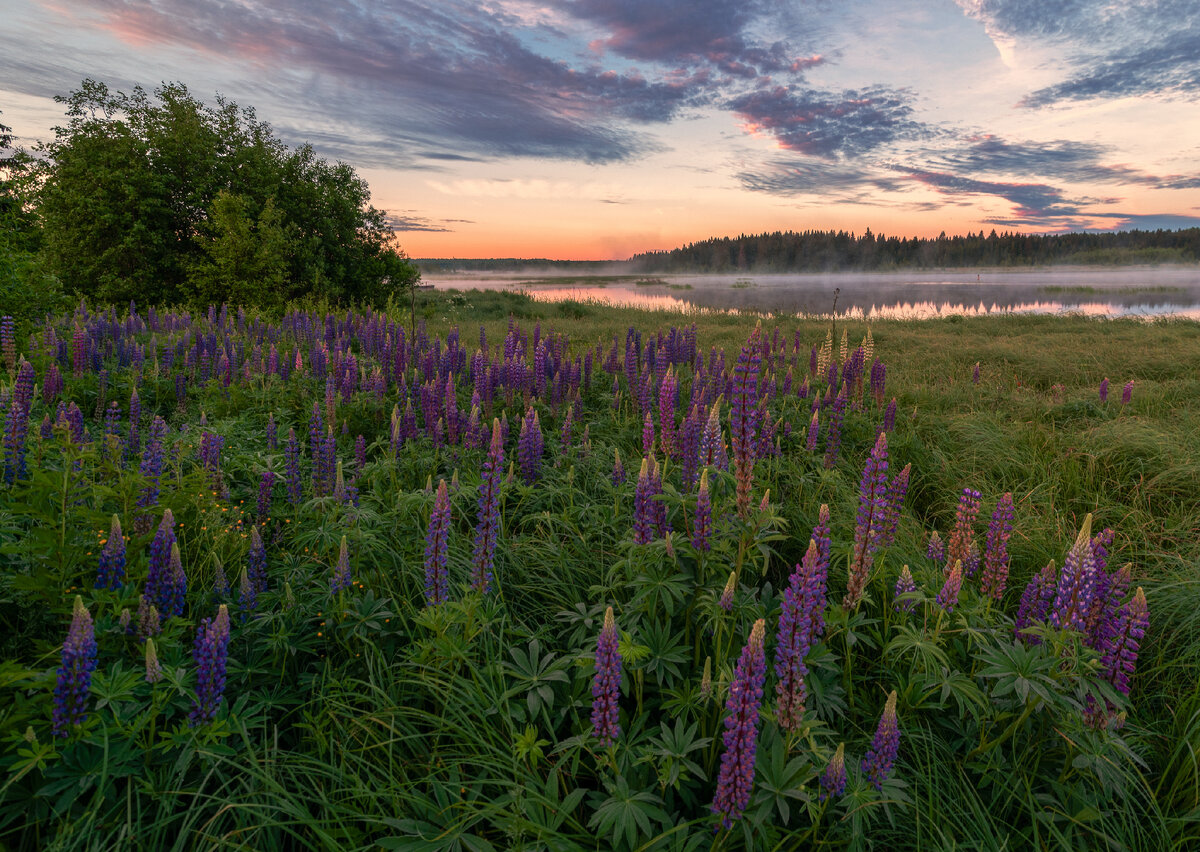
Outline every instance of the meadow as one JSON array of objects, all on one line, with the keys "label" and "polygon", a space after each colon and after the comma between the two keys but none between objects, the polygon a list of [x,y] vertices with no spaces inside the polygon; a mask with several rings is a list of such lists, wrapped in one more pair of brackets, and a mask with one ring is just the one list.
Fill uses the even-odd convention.
[{"label": "meadow", "polygon": [[9,849],[691,850],[696,849],[1193,849],[1200,841],[1200,335],[1194,322],[1014,316],[871,322],[698,312],[665,314],[579,302],[541,303],[517,292],[419,292],[415,305],[375,312],[311,305],[271,316],[237,309],[79,308],[26,329],[0,323],[0,395],[5,425],[0,507],[0,845]]}]

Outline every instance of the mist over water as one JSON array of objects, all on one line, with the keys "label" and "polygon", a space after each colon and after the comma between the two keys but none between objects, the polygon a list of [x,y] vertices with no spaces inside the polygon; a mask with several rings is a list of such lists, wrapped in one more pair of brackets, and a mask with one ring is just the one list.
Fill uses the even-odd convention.
[{"label": "mist over water", "polygon": [[430,274],[423,279],[437,288],[522,290],[538,300],[595,300],[608,304],[683,311],[694,308],[796,314],[823,315],[835,312],[842,315],[885,318],[929,318],[951,315],[978,315],[998,313],[1081,314],[1100,316],[1171,316],[1200,320],[1200,267],[1166,267],[1158,268],[1054,268],[1014,271],[911,271],[891,273],[676,275],[589,275],[482,273]]}]

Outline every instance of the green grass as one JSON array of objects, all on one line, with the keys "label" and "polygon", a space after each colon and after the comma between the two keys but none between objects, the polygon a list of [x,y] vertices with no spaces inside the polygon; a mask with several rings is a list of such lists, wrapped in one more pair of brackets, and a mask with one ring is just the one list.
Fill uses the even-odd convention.
[{"label": "green grass", "polygon": [[[732,474],[711,473],[717,528],[714,551],[701,559],[687,541],[696,500],[668,461],[660,501],[679,533],[638,546],[630,533],[644,422],[622,372],[615,406],[601,363],[632,326],[647,344],[670,325],[696,324],[699,353],[723,348],[729,370],[757,319],[703,311],[668,314],[575,301],[545,303],[511,291],[418,292],[415,316],[431,339],[458,329],[469,362],[482,324],[494,354],[511,320],[528,336],[566,335],[572,356],[598,350],[593,387],[583,390],[571,448],[560,448],[563,408],[536,401],[548,449],[539,481],[505,485],[494,594],[467,594],[483,451],[417,441],[391,457],[387,436],[396,387],[335,399],[339,459],[353,472],[353,435],[366,436],[368,464],[357,474],[358,508],[309,492],[293,507],[278,484],[267,536],[271,585],[245,624],[235,620],[225,707],[211,726],[188,728],[195,621],[214,612],[215,559],[236,584],[261,471],[283,472],[287,428],[306,439],[312,404],[326,405],[323,380],[191,382],[181,410],[162,348],[176,332],[162,330],[137,382],[146,418],[161,413],[173,426],[162,505],[178,517],[190,608],[157,640],[168,678],[153,688],[143,681],[139,644],[118,629],[119,608],[137,604],[133,591],[93,591],[97,539],[114,511],[127,521],[144,479],[106,460],[98,441],[81,448],[36,437],[44,407],[35,402],[28,480],[0,488],[0,614],[7,629],[0,675],[0,841],[6,848],[643,849],[775,848],[1191,850],[1200,840],[1200,499],[1199,337],[1195,323],[1026,316],[871,322],[876,355],[887,364],[887,397],[898,401],[889,474],[911,463],[913,476],[895,542],[880,554],[861,609],[842,612],[861,476],[882,412],[868,396],[846,418],[841,454],[831,468],[803,447],[809,400],[773,401],[783,455],[758,461],[750,521],[736,520]],[[1031,647],[1013,643],[1011,621],[1026,582],[1052,558],[1060,565],[1086,514],[1116,532],[1109,567],[1129,564],[1133,585],[1145,588],[1151,615],[1122,729],[1096,733],[1080,723],[1081,692],[1095,685],[1097,657],[1065,631]],[[805,732],[785,738],[774,721],[773,630],[790,572],[804,554],[822,502],[831,507],[833,548],[825,636],[811,656]],[[754,619],[768,619],[768,679],[753,798],[734,830],[715,834],[709,807],[719,771],[726,685]],[[923,555],[929,529],[948,537],[964,486],[985,495],[976,532],[982,542],[990,509],[1006,490],[1015,500],[1011,582],[999,603],[980,598],[976,578],[951,615],[934,604],[944,573]],[[48,733],[54,673],[74,594],[81,593],[96,621],[101,652],[87,725],[64,741]],[[606,751],[590,739],[592,655],[605,605],[615,606],[625,661],[620,745]],[[424,488],[455,479],[449,545],[453,602],[425,608],[422,564],[432,497]],[[893,776],[878,794],[857,773],[889,690],[899,692],[901,751]],[[830,332],[828,321],[774,318],[762,331],[780,331],[797,385],[808,375],[809,350]],[[816,778],[840,741],[852,776],[846,796],[819,806]],[[195,452],[203,428],[225,437],[221,473],[229,497],[215,497]],[[67,371],[67,395],[83,408],[91,435],[100,436],[98,377]],[[342,535],[350,542],[356,588],[331,597],[328,575]],[[913,615],[893,611],[891,586],[906,563],[922,589]],[[125,408],[136,378],[113,354],[104,393]],[[128,573],[141,586],[149,536],[132,537]],[[508,471],[525,403],[496,401],[509,420]],[[856,347],[868,325],[839,320],[831,335]],[[742,571],[731,613],[715,605],[728,574]],[[717,701],[701,699],[699,675],[711,655]],[[279,422],[280,449],[268,450],[264,434],[267,411]],[[615,451],[631,476],[623,486],[610,482]],[[457,406],[469,411],[472,385],[460,378]],[[690,392],[691,366],[677,365],[682,399]],[[74,320],[62,317],[55,332],[69,341]],[[1121,385],[1133,379],[1132,403],[1121,405]],[[1027,682],[1042,690],[1023,702],[1016,697]],[[409,333],[411,318],[400,309],[391,318]],[[368,378],[377,362],[356,348]],[[1103,377],[1112,383],[1107,403],[1096,394]],[[29,358],[45,376],[45,348]]]}]

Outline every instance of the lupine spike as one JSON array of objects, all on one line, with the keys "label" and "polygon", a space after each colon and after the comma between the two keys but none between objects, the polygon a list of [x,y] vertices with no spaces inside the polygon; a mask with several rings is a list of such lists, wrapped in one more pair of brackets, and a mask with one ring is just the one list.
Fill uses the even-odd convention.
[{"label": "lupine spike", "polygon": [[808,674],[804,659],[822,629],[827,580],[820,562],[820,556],[816,542],[811,540],[801,563],[796,565],[784,594],[780,619],[778,624],[775,662],[777,705],[776,719],[783,730],[794,730],[799,726],[807,695],[806,679]]},{"label": "lupine spike", "polygon": [[844,757],[844,743],[839,743],[837,750],[827,765],[820,779],[820,790],[818,794],[818,801],[823,803],[826,799],[840,797],[844,792],[847,780]]},{"label": "lupine spike", "polygon": [[759,714],[766,672],[764,644],[765,619],[758,619],[754,624],[749,637],[736,666],[726,705],[725,732],[723,736],[725,751],[722,757],[717,789],[711,809],[720,817],[721,824],[726,828],[731,828],[734,820],[739,819],[749,804],[754,782],[755,760],[759,727]]},{"label": "lupine spike", "polygon": [[917,588],[908,565],[906,563],[902,568],[900,575],[894,588],[894,595],[893,608],[898,612],[910,612],[915,606],[916,601],[912,599],[904,599],[903,596],[915,592]]},{"label": "lupine spike", "polygon": [[1007,582],[1009,563],[1007,544],[1011,535],[1013,516],[1013,500],[1011,492],[1005,492],[997,503],[989,527],[985,546],[984,567],[981,588],[983,594],[997,600],[1001,599]]},{"label": "lupine spike", "polygon": [[121,589],[125,575],[126,547],[119,518],[115,513],[112,518],[112,522],[109,536],[100,554],[98,571],[95,589]]},{"label": "lupine spike", "polygon": [[341,591],[348,590],[352,587],[352,579],[347,537],[343,535],[340,542],[339,552],[331,580],[331,592],[335,594]]},{"label": "lupine spike", "polygon": [[620,684],[622,669],[622,660],[619,648],[619,638],[612,607],[606,608],[602,629],[598,637],[595,659],[595,673],[592,686],[593,704],[592,714],[593,734],[602,746],[612,745],[620,737],[619,710]]},{"label": "lupine spike", "polygon": [[96,669],[98,651],[92,617],[83,603],[81,596],[76,595],[71,623],[62,648],[61,661],[54,690],[53,733],[56,737],[67,737],[70,728],[82,724],[86,719],[86,708],[92,672]]},{"label": "lupine spike", "polygon": [[224,698],[228,646],[230,638],[230,622],[226,604],[220,604],[216,618],[205,618],[201,620],[193,647],[193,658],[196,664],[197,676],[196,694],[189,717],[189,723],[194,726],[210,722],[214,719]]},{"label": "lupine spike", "polygon": [[876,790],[881,790],[883,782],[889,777],[898,754],[900,738],[896,708],[897,693],[894,689],[889,695],[870,750],[862,760],[862,770]]},{"label": "lupine spike", "polygon": [[958,601],[963,579],[963,568],[961,560],[956,560],[945,580],[943,587],[937,596],[936,601],[939,606],[948,613],[952,612]]},{"label": "lupine spike", "polygon": [[737,577],[736,572],[731,572],[728,579],[718,600],[718,605],[727,612],[731,612],[732,608],[737,584]]},{"label": "lupine spike", "polygon": [[844,609],[853,610],[857,607],[863,596],[875,555],[885,534],[887,525],[888,499],[887,464],[887,434],[881,432],[866,463],[860,482],[859,504],[852,557],[850,563],[847,590],[843,603]]},{"label": "lupine spike", "polygon": [[158,659],[154,642],[152,638],[147,638],[145,646],[145,674],[144,679],[149,683],[153,684],[162,680],[163,676],[161,665]]},{"label": "lupine spike", "polygon": [[708,471],[706,467],[701,475],[692,533],[692,545],[698,552],[709,552],[711,545],[710,539],[712,530],[712,506],[708,480]]}]

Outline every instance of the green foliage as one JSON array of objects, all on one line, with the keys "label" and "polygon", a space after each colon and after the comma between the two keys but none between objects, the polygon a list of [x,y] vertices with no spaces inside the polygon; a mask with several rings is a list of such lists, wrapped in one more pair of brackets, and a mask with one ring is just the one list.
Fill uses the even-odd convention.
[{"label": "green foliage", "polygon": [[254,113],[218,96],[214,107],[200,102],[180,83],[163,84],[151,94],[139,87],[125,95],[91,79],[58,101],[66,106],[69,122],[44,149],[35,204],[44,228],[44,255],[48,269],[59,276],[68,289],[102,303],[206,303],[226,300],[274,308],[291,299],[312,298],[380,304],[416,283],[418,272],[397,247],[383,212],[370,206],[367,185],[347,164],[327,164],[307,145],[290,151]]}]

